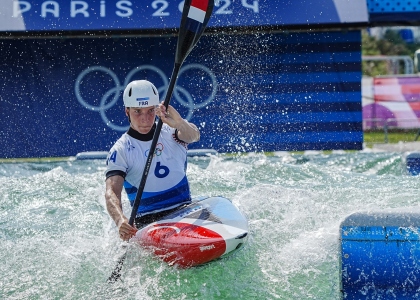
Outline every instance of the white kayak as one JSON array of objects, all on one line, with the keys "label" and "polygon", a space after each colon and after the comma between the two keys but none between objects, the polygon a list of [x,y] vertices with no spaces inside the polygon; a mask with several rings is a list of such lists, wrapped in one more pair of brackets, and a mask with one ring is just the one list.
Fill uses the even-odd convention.
[{"label": "white kayak", "polygon": [[156,255],[169,264],[178,266],[182,268],[186,268],[204,264],[233,252],[241,247],[247,241],[248,233],[248,222],[246,218],[230,200],[222,197],[210,197],[192,201],[194,202],[190,205],[183,207],[159,220],[150,224],[138,231],[134,238],[140,245],[149,249]]}]

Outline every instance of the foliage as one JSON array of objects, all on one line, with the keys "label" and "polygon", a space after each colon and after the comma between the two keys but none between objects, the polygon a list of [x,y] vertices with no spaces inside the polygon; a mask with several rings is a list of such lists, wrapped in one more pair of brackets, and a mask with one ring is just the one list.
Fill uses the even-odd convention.
[{"label": "foliage", "polygon": [[[382,39],[377,39],[376,37],[370,36],[367,30],[362,30],[362,55],[366,56],[379,55],[408,55],[413,58],[415,51],[420,48],[420,43],[407,44],[396,30],[387,30]],[[391,66],[385,61],[362,61],[362,74],[368,76],[372,76],[392,74]]]}]

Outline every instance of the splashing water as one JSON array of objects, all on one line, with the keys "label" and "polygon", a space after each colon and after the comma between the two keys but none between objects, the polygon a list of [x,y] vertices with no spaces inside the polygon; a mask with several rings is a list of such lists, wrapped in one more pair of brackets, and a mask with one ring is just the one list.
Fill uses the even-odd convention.
[{"label": "splashing water", "polygon": [[[136,245],[123,243],[118,238],[116,229],[106,211],[104,197],[104,161],[68,161],[45,163],[0,163],[0,242],[1,265],[0,299],[206,299],[339,299],[339,222],[352,212],[360,210],[415,206],[418,202],[420,183],[417,178],[405,174],[399,153],[339,152],[330,154],[313,153],[299,154],[277,153],[273,155],[255,154],[189,159],[188,174],[193,196],[224,196],[231,199],[249,219],[251,235],[245,247],[231,256],[200,267],[183,270],[166,265]],[[112,285],[105,283],[119,258],[127,249],[128,253],[122,272],[122,281]],[[124,211],[129,214],[131,210],[124,194]]]}]

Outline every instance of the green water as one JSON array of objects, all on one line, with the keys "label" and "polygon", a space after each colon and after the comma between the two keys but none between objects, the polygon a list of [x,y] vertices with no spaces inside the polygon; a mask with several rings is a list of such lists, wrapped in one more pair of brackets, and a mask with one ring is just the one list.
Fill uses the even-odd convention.
[{"label": "green water", "polygon": [[[262,154],[242,156],[222,156],[203,159],[189,159],[188,174],[193,195],[224,196],[231,199],[249,219],[251,233],[246,246],[232,256],[200,267],[184,270],[168,266],[135,245],[128,244],[128,256],[122,271],[122,281],[112,285],[105,283],[120,256],[124,253],[123,244],[118,238],[116,229],[105,209],[104,192],[104,161],[81,161],[0,163],[0,275],[0,299],[339,299],[339,222],[353,211],[370,209],[417,206],[420,199],[418,177],[405,175],[400,153],[338,152],[327,155],[314,153],[295,155],[280,153],[269,157]],[[126,214],[131,212],[124,194]]]}]

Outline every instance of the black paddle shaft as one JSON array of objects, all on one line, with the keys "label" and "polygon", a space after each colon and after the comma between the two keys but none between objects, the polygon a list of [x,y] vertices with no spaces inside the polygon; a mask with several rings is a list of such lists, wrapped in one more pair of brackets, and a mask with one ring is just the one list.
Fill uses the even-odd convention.
[{"label": "black paddle shaft", "polygon": [[[173,71],[167,93],[165,97],[164,105],[167,108],[169,104],[180,68],[183,62],[200,38],[210,18],[214,5],[214,0],[185,0],[182,14],[177,46],[175,57],[175,62]],[[129,221],[129,225],[133,226],[143,192],[154,154],[159,135],[163,124],[162,120],[159,120],[155,130],[152,142],[144,169],[138,191],[134,202],[133,207]],[[116,267],[108,279],[109,284],[117,281],[121,276],[120,272],[128,252],[125,252],[118,262]],[[197,7],[201,12],[201,20],[199,16],[189,15],[191,6],[194,6],[194,11]],[[194,24],[194,21],[198,21],[201,25],[197,23]],[[202,13],[205,12],[204,19]]]},{"label": "black paddle shaft", "polygon": [[[214,0],[185,0],[181,21],[175,57],[175,62],[174,67],[164,102],[164,106],[167,108],[170,102],[180,68],[183,62],[200,38],[210,18],[214,5]],[[138,210],[151,165],[154,156],[155,150],[163,123],[160,118],[155,130],[152,142],[146,162],[135,200],[133,204],[131,215],[129,221],[129,223],[132,227]],[[197,11],[197,7],[202,13],[205,12],[205,15],[198,16],[198,17],[191,12]],[[202,10],[204,7],[205,11]]]}]

